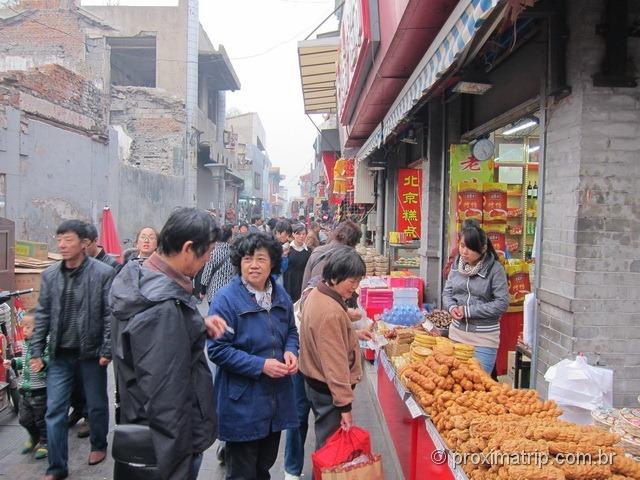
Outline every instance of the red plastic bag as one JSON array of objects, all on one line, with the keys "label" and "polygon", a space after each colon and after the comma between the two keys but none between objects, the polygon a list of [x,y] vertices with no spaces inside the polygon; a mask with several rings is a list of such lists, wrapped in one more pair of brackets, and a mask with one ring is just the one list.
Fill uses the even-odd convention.
[{"label": "red plastic bag", "polygon": [[353,425],[347,433],[340,427],[333,435],[329,437],[324,446],[312,454],[313,470],[313,475],[315,479],[322,479],[322,470],[331,467],[335,467],[352,460],[362,454],[371,454],[371,447],[370,434],[365,430]]}]

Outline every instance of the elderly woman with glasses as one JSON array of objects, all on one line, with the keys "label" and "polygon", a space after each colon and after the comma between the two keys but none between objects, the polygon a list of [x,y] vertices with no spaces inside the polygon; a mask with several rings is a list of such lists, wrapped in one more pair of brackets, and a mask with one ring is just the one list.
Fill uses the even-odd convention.
[{"label": "elderly woman with glasses", "polygon": [[292,301],[283,287],[276,284],[273,276],[279,273],[282,248],[277,240],[263,233],[251,233],[237,238],[232,247],[231,261],[239,273],[229,284],[218,291],[211,304],[209,313],[223,318],[232,329],[216,340],[210,340],[208,346],[209,359],[217,365],[215,387],[218,401],[219,439],[226,442],[225,461],[227,468],[227,479],[270,479],[269,471],[276,459],[282,430],[298,427],[292,379],[298,370],[298,335],[294,320]]}]

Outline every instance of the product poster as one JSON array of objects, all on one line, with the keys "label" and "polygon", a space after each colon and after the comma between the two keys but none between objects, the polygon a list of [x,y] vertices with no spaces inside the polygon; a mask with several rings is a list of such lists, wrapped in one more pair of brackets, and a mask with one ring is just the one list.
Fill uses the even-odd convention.
[{"label": "product poster", "polygon": [[399,169],[398,174],[397,231],[405,234],[407,240],[419,239],[421,232],[421,209],[422,187],[422,171],[419,169]]},{"label": "product poster", "polygon": [[[468,144],[454,144],[450,146],[450,185],[449,208],[449,231],[450,247],[457,241],[458,225],[464,219],[459,216],[458,202],[459,194],[458,188],[461,184],[465,186],[465,192],[461,192],[463,198],[469,197],[470,200],[474,199],[473,191],[475,191],[480,204],[474,207],[479,210],[477,219],[481,222],[482,218],[482,189],[484,184],[493,182],[494,178],[494,164],[493,159],[481,162],[474,157]],[[472,215],[467,215],[468,218],[477,218]]]}]

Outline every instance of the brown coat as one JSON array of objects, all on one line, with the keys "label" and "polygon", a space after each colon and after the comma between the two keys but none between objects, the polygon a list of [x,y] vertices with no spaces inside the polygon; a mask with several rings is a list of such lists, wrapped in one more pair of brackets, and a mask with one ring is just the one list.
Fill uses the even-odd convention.
[{"label": "brown coat", "polygon": [[305,301],[302,313],[300,332],[300,370],[304,376],[327,385],[332,396],[334,405],[342,410],[349,410],[354,397],[353,387],[362,380],[362,370],[359,344],[356,333],[346,312],[346,306],[343,300],[332,290],[322,282],[309,295]]}]

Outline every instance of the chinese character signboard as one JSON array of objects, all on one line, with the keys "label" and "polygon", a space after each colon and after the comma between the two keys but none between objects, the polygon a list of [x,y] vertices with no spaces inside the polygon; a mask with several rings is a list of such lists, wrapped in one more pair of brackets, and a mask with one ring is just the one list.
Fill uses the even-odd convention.
[{"label": "chinese character signboard", "polygon": [[400,169],[398,172],[398,192],[397,231],[405,234],[408,239],[419,239],[421,230],[421,209],[422,187],[422,171],[418,169]]},{"label": "chinese character signboard", "polygon": [[380,38],[378,13],[376,0],[345,0],[342,12],[342,24],[340,30],[340,45],[336,79],[337,96],[340,122],[344,125],[348,124],[358,97],[358,91],[371,66]]}]

